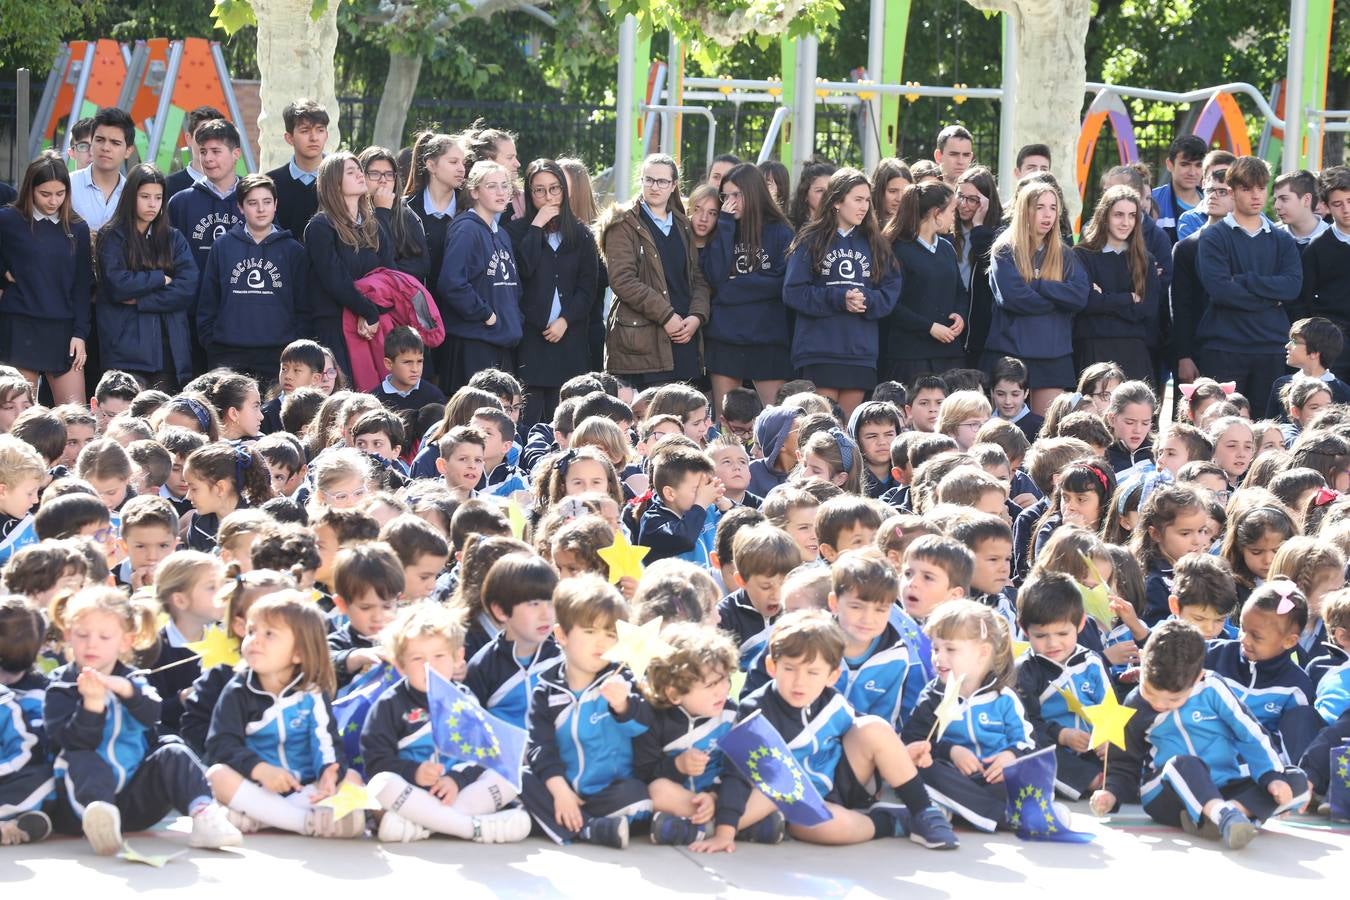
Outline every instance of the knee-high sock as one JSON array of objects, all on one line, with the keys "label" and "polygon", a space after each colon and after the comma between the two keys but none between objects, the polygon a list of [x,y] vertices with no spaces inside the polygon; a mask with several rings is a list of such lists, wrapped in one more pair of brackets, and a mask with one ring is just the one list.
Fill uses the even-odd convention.
[{"label": "knee-high sock", "polygon": [[479,779],[463,788],[453,804],[453,808],[471,816],[487,815],[500,810],[516,798],[519,792],[499,774],[489,771]]},{"label": "knee-high sock", "polygon": [[306,834],[307,811],[302,807],[292,804],[280,796],[248,780],[243,780],[229,804],[229,807],[245,814],[268,826],[300,834]]},{"label": "knee-high sock", "polygon": [[408,783],[404,778],[390,772],[376,774],[369,782],[370,791],[387,811],[395,813],[418,825],[436,832],[470,840],[475,832],[471,815],[445,804],[424,789]]}]

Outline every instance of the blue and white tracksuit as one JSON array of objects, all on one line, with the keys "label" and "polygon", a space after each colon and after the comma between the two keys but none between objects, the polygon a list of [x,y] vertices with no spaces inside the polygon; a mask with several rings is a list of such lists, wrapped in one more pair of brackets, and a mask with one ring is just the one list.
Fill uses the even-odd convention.
[{"label": "blue and white tracksuit", "polygon": [[527,728],[531,696],[542,672],[555,663],[561,650],[551,636],[540,644],[528,658],[516,656],[515,643],[502,632],[476,653],[469,662],[464,684],[477,698],[483,709],[521,729]]},{"label": "blue and white tracksuit", "polygon": [[[728,704],[718,715],[709,717],[693,717],[680,706],[654,710],[652,726],[634,739],[633,746],[635,774],[647,785],[659,778],[670,780],[693,792],[708,791],[719,783],[723,773],[728,767],[719,747],[720,740],[730,729],[736,718],[736,710]],[[709,758],[704,771],[698,776],[686,776],[676,768],[675,759],[689,749],[696,749],[708,754]]]},{"label": "blue and white tracksuit", "polygon": [[1059,733],[1066,728],[1090,732],[1091,724],[1073,710],[1061,691],[1069,691],[1083,707],[1099,705],[1113,688],[1103,662],[1097,654],[1079,645],[1062,665],[1028,649],[1016,662],[1016,688],[1039,747],[1056,746],[1057,765],[1057,788],[1071,799],[1079,799],[1101,771],[1100,760],[1091,750],[1079,753],[1058,744]]},{"label": "blue and white tracksuit", "polygon": [[766,650],[769,634],[778,616],[764,616],[753,605],[746,591],[743,587],[722,598],[717,607],[718,627],[732,636],[737,643],[739,656],[739,669],[744,672],[750,672]]},{"label": "blue and white tracksuit", "polygon": [[11,688],[0,685],[0,821],[11,819],[25,812],[38,809],[53,795],[52,763],[47,750],[40,697],[35,717],[30,706],[25,704],[22,695]]},{"label": "blue and white tracksuit", "polygon": [[1286,761],[1296,763],[1324,724],[1312,707],[1314,696],[1311,680],[1295,661],[1295,647],[1271,659],[1258,662],[1248,659],[1242,651],[1240,640],[1211,642],[1207,651],[1205,667],[1226,679],[1234,692],[1252,714],[1270,733],[1277,749],[1283,749]]},{"label": "blue and white tracksuit", "polygon": [[316,689],[299,689],[302,672],[277,695],[263,689],[252,670],[246,669],[234,676],[222,692],[216,706],[206,744],[208,761],[213,764],[225,764],[248,779],[258,763],[266,763],[286,770],[304,785],[315,783],[329,765],[338,764],[339,781],[346,770],[339,749],[341,745],[329,699]]}]

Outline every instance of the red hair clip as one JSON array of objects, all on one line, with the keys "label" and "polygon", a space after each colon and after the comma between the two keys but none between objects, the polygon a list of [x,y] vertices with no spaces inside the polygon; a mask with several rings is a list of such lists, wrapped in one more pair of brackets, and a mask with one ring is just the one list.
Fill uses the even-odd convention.
[{"label": "red hair clip", "polygon": [[1326,505],[1333,502],[1338,499],[1341,495],[1338,491],[1327,487],[1321,487],[1313,498],[1313,505],[1319,507]]}]

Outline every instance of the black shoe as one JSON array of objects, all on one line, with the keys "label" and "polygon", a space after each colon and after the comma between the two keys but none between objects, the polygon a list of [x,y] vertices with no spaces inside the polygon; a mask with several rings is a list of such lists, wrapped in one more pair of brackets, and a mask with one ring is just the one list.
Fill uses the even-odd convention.
[{"label": "black shoe", "polygon": [[580,835],[580,839],[585,842],[619,849],[626,849],[629,837],[629,826],[628,819],[624,816],[612,816],[608,817],[597,817],[591,820]]},{"label": "black shoe", "polygon": [[738,840],[762,844],[777,844],[782,842],[786,833],[786,821],[782,813],[776,810],[763,819],[751,826],[741,831],[737,835]]},{"label": "black shoe", "polygon": [[664,812],[656,812],[651,820],[650,835],[652,844],[675,846],[687,846],[706,837],[706,833],[704,827],[695,825],[688,819]]}]

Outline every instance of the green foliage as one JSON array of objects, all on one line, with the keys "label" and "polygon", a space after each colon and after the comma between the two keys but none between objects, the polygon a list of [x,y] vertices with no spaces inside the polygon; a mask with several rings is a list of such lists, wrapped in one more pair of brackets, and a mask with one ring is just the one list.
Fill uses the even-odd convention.
[{"label": "green foliage", "polygon": [[[228,35],[232,35],[243,28],[257,24],[255,15],[249,0],[215,0],[211,15],[216,27],[224,31]],[[328,0],[312,0],[310,15],[316,22],[327,10]]]},{"label": "green foliage", "polygon": [[841,10],[845,8],[841,0],[620,0],[609,7],[616,20],[630,14],[637,18],[641,32],[648,35],[659,29],[672,32],[705,59],[712,60],[720,56],[714,46],[724,50],[744,41],[754,41],[763,49],[777,36],[799,37],[809,34],[828,35],[838,24]]},{"label": "green foliage", "polygon": [[45,78],[61,42],[67,35],[80,33],[100,9],[102,0],[0,0],[0,68],[8,71],[22,66],[32,70],[35,79]]}]

